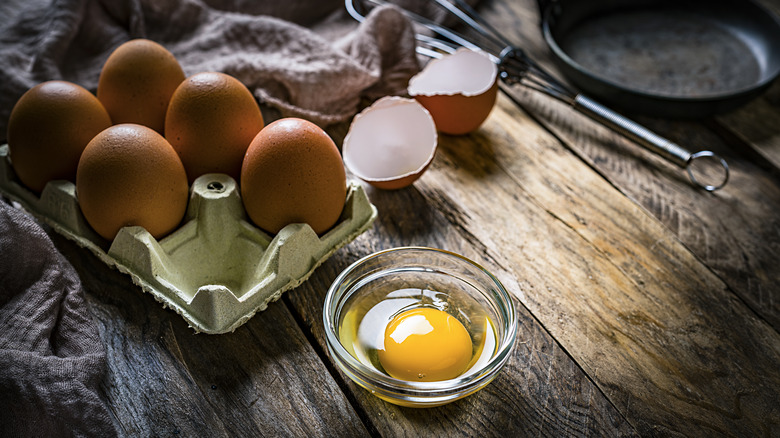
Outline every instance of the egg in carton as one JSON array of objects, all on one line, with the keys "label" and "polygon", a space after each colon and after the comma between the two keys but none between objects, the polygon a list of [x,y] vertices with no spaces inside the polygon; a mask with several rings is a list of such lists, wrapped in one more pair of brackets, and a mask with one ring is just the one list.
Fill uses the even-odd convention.
[{"label": "egg in carton", "polygon": [[213,334],[231,332],[281,297],[282,293],[296,287],[306,280],[318,266],[337,250],[354,239],[372,224],[378,213],[359,184],[350,181],[344,208],[336,225],[320,237],[306,224],[289,224],[272,237],[249,222],[235,180],[225,174],[208,174],[200,177],[192,184],[187,212],[181,226],[159,242],[140,226],[123,227],[112,242],[101,237],[88,225],[81,212],[76,196],[74,183],[66,181],[50,181],[39,197],[18,182],[8,157],[8,146],[3,144],[0,148],[0,191],[60,234],[89,250],[105,263],[130,276],[133,282],[160,302],[180,314],[195,331]]}]

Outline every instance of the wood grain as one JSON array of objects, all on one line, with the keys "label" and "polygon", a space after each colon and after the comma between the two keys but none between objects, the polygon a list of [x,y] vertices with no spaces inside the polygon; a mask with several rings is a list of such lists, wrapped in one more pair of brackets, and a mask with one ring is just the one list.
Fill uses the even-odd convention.
[{"label": "wood grain", "polygon": [[[580,369],[525,308],[518,303],[519,332],[517,345],[508,363],[497,379],[476,394],[442,407],[426,409],[403,408],[384,402],[353,383],[342,373],[336,370],[345,388],[349,390],[369,427],[381,436],[414,436],[424,431],[426,436],[505,436],[510,430],[512,436],[634,436],[635,432]],[[460,213],[455,206],[445,208],[423,197],[414,186],[400,191],[388,192],[366,189],[381,214],[374,228],[340,251],[319,268],[317,274],[284,298],[299,312],[304,326],[309,328],[320,349],[325,350],[322,316],[322,308],[327,288],[340,271],[358,258],[381,249],[409,245],[431,246],[455,251],[488,266],[494,265],[483,245],[464,234],[465,230],[451,224],[465,220],[456,218]]]},{"label": "wood grain", "polygon": [[780,123],[780,82],[775,82],[762,96],[745,106],[723,115],[718,116],[716,120],[721,129],[729,131],[738,137],[741,142],[735,147],[745,147],[759,155],[770,164],[769,167],[776,172],[780,169],[780,134],[777,129]]},{"label": "wood grain", "polygon": [[[682,170],[547,97],[518,87],[503,95],[483,128],[465,137],[441,136],[437,156],[427,173],[412,187],[390,192],[366,188],[380,214],[373,228],[330,257],[307,281],[234,332],[226,335],[195,335],[181,318],[133,285],[128,277],[108,268],[89,253],[51,232],[56,245],[76,268],[108,354],[108,371],[101,388],[121,436],[780,436],[780,272],[776,262],[780,249],[780,134],[780,85],[776,84],[758,100],[734,112],[704,121],[679,121],[638,117],[638,121],[686,147],[714,149],[732,164],[733,178],[724,190],[710,195],[692,187]],[[437,408],[411,410],[386,403],[353,383],[335,366],[325,347],[321,307],[328,287],[341,270],[360,257],[382,249],[407,245],[423,245],[451,250],[477,261],[496,275],[514,296],[519,324],[518,341],[505,368],[491,384],[471,397]],[[481,10],[488,19],[547,68],[553,68],[538,29],[539,19],[535,0],[484,0]],[[328,130],[339,145],[348,126],[340,125]],[[778,0],[763,0],[779,11]]]},{"label": "wood grain", "polygon": [[162,308],[161,304],[132,284],[129,277],[112,270],[86,251],[53,234],[57,246],[77,268],[109,358],[108,375],[102,386],[113,412],[118,429],[124,436],[332,436],[336,426],[339,436],[365,436],[367,432],[356,413],[311,346],[284,304],[276,302],[233,333],[215,336],[194,333],[177,313]]},{"label": "wood grain", "polygon": [[[776,269],[776,256],[780,251],[780,197],[776,165],[763,166],[750,159],[755,155],[761,155],[771,162],[778,138],[778,123],[772,123],[778,112],[775,88],[756,101],[729,115],[723,116],[721,129],[738,126],[738,132],[732,132],[730,137],[744,140],[735,144],[725,144],[722,136],[693,121],[675,121],[632,116],[652,130],[693,151],[709,149],[723,156],[731,165],[731,180],[725,188],[713,195],[691,186],[683,170],[577,113],[570,108],[536,92],[515,86],[510,92],[519,105],[563,142],[571,150],[624,193],[660,220],[698,257],[715,271],[742,300],[776,329],[780,331],[780,270]],[[538,30],[538,17],[528,17],[529,11],[535,11],[535,2],[528,0],[520,2],[490,2],[484,12],[487,18],[517,41],[551,71],[558,72],[549,62],[549,54]],[[752,147],[753,153],[746,155],[739,149]],[[507,25],[519,21],[527,26]]]},{"label": "wood grain", "polygon": [[[765,433],[777,427],[780,374],[775,365],[780,358],[780,335],[745,307],[726,286],[662,225],[626,198],[613,196],[614,188],[596,173],[575,162],[556,141],[549,138],[505,100],[487,128],[491,149],[465,152],[462,147],[452,147],[453,161],[462,162],[469,156],[486,158],[484,168],[494,167],[489,152],[507,176],[499,185],[472,185],[462,193],[449,182],[440,182],[438,190],[458,199],[458,205],[479,205],[479,199],[514,199],[488,211],[477,207],[467,210],[475,233],[481,229],[487,236],[476,234],[481,241],[495,241],[494,251],[503,253],[518,276],[529,283],[522,301],[587,372],[642,435],[668,431],[696,434],[703,426],[721,434]],[[514,233],[488,231],[509,229],[511,223],[517,224]],[[766,386],[758,390],[758,382],[766,382]]]},{"label": "wood grain", "polygon": [[[780,359],[780,336],[738,299],[669,229],[614,187],[605,177],[569,153],[568,149],[510,101],[504,98],[482,130],[467,137],[443,137],[433,167],[414,187],[431,207],[421,208],[409,200],[393,201],[424,212],[422,220],[409,222],[401,208],[379,210],[405,219],[388,219],[387,235],[404,236],[398,223],[421,227],[407,233],[412,241],[431,227],[430,211],[439,212],[460,230],[459,236],[485,253],[481,256],[532,313],[596,383],[641,435],[672,434],[695,435],[704,430],[724,435],[764,434],[777,432],[779,375],[776,365]],[[381,206],[389,197],[407,195],[380,192],[372,199]],[[441,244],[453,245],[457,242],[446,239]],[[677,184],[688,187],[683,179]]]}]

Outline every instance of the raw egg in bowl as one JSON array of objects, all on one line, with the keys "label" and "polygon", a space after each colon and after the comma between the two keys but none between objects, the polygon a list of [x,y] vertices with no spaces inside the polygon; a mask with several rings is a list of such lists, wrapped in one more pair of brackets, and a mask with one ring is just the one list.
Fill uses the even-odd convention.
[{"label": "raw egg in bowl", "polygon": [[346,269],[335,279],[326,296],[323,315],[327,343],[330,354],[340,369],[359,385],[385,401],[408,407],[431,407],[446,404],[474,393],[492,381],[509,358],[516,336],[516,316],[512,299],[499,280],[478,264],[460,255],[439,249],[420,247],[403,247],[381,251],[358,260]]}]

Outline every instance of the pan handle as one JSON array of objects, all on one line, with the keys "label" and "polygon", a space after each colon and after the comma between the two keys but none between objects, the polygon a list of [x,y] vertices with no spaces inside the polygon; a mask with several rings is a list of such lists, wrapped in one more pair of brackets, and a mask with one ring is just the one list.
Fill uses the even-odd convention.
[{"label": "pan handle", "polygon": [[[725,160],[711,151],[703,151],[692,153],[673,142],[660,136],[631,120],[615,112],[582,94],[578,94],[573,100],[572,105],[575,109],[615,131],[631,139],[657,154],[686,169],[692,182],[698,186],[708,191],[715,191],[725,186],[729,178],[729,167]],[[693,165],[694,161],[707,158],[715,159],[723,170],[722,175],[716,178],[716,184],[708,184],[702,181],[702,177],[697,177]]]}]

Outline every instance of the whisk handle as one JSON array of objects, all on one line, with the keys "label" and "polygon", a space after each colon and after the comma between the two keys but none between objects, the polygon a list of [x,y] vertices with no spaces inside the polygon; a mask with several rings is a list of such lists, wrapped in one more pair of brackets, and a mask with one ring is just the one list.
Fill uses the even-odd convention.
[{"label": "whisk handle", "polygon": [[579,93],[575,98],[572,105],[575,109],[615,131],[633,140],[665,158],[682,167],[686,166],[691,158],[692,154],[684,148],[669,140],[656,134],[648,129],[591,99]]},{"label": "whisk handle", "polygon": [[[583,95],[577,94],[571,103],[575,109],[600,123],[625,136],[661,156],[686,169],[692,182],[708,191],[714,191],[724,187],[729,178],[729,167],[725,160],[711,151],[703,151],[692,153],[673,142],[656,134],[648,129]],[[722,178],[715,184],[704,183],[695,175],[692,165],[695,160],[708,158],[715,159],[722,169]]]}]

